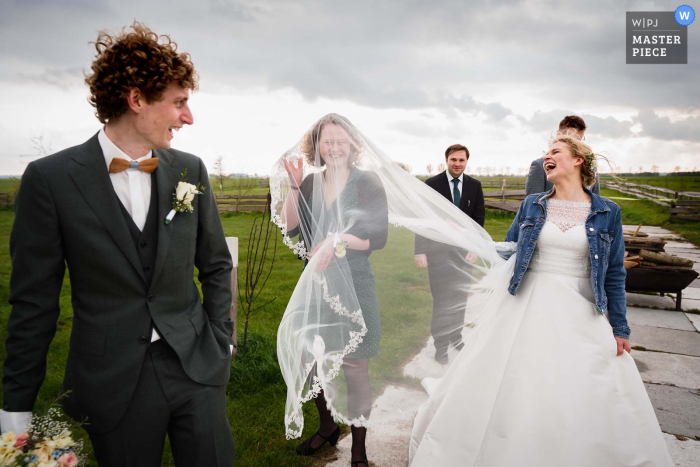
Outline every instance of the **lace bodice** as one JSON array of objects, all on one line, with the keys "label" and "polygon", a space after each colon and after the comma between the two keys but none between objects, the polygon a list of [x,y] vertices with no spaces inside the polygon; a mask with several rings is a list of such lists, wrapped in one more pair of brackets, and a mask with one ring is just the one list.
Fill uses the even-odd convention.
[{"label": "lace bodice", "polygon": [[530,269],[534,271],[552,273],[584,278],[590,276],[590,258],[588,240],[585,229],[585,222],[590,212],[590,202],[574,202],[550,199],[547,205],[547,219],[540,233],[530,264]]}]

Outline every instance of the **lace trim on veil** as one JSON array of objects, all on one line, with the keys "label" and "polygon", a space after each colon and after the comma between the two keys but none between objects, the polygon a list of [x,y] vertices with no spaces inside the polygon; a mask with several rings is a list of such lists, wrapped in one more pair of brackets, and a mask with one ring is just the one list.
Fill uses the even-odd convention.
[{"label": "lace trim on veil", "polygon": [[[332,365],[328,372],[321,378],[317,375],[313,377],[313,382],[309,391],[304,396],[302,387],[298,392],[296,403],[300,406],[304,403],[318,396],[323,389],[326,394],[327,407],[336,421],[349,425],[358,426],[368,426],[369,422],[362,414],[359,418],[350,419],[335,409],[330,398],[325,390],[325,383],[330,382],[338,376],[345,357],[356,350],[368,330],[361,309],[351,312],[341,303],[339,295],[331,297],[329,291],[326,278],[320,274],[314,273],[313,280],[323,288],[323,298],[337,314],[348,318],[354,323],[360,326],[361,331],[349,331],[350,338],[342,353],[331,356]],[[309,259],[304,241],[294,242],[287,234],[287,225],[282,221],[281,216],[277,211],[276,206],[283,201],[281,193],[281,178],[270,179],[271,204],[270,206],[271,220],[282,230],[283,242],[298,256],[302,259]],[[303,417],[293,412],[289,415],[285,415],[286,439],[292,439],[299,438],[302,434],[304,423]],[[315,364],[309,361],[305,367],[307,377],[312,373]],[[284,175],[284,169],[278,170],[278,175]],[[289,427],[293,424],[300,428],[296,430]]]}]

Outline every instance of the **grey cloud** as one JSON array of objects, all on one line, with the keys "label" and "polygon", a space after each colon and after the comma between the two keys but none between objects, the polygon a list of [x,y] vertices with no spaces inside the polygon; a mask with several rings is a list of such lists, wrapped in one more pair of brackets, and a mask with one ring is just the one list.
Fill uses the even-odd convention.
[{"label": "grey cloud", "polygon": [[612,117],[603,118],[592,115],[577,112],[569,110],[555,110],[546,112],[537,111],[529,120],[519,116],[519,120],[527,127],[535,131],[556,131],[560,122],[566,115],[580,115],[584,120],[588,128],[587,134],[598,137],[619,138],[627,138],[635,136],[630,129],[634,124],[634,122],[620,121]]},{"label": "grey cloud", "polygon": [[641,124],[642,128],[641,136],[645,136],[661,140],[671,141],[675,140],[700,143],[700,116],[690,117],[674,122],[668,117],[660,117],[652,110],[647,109],[639,112],[633,119],[634,122]]},{"label": "grey cloud", "polygon": [[[172,0],[167,7],[137,0],[110,1],[68,0],[11,0],[0,4],[0,61],[12,64],[12,72],[0,72],[0,80],[20,80],[23,73],[60,85],[71,76],[55,77],[45,70],[87,69],[93,51],[88,44],[100,28],[117,29],[139,19],[161,34],[169,33],[182,49],[191,53],[200,74],[202,89],[293,88],[312,101],[319,98],[344,99],[374,108],[426,109],[435,107],[450,117],[460,112],[482,115],[489,121],[502,122],[513,113],[508,102],[490,98],[494,90],[509,89],[560,108],[606,108],[613,102],[617,108],[697,107],[700,95],[700,43],[690,43],[688,65],[625,65],[624,60],[625,11],[638,10],[641,4],[631,1],[611,2],[602,0],[558,2],[437,0],[430,2],[400,0],[337,2],[321,0],[211,0],[204,4],[183,0]],[[629,136],[629,123],[589,116],[592,131],[611,137]],[[535,129],[555,128],[560,116],[537,115],[525,123]],[[670,9],[667,2],[644,2],[643,9],[662,11]]]}]

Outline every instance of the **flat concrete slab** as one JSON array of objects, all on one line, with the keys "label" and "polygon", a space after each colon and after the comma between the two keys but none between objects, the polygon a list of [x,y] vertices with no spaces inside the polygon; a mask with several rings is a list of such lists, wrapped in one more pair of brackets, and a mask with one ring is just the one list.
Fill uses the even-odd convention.
[{"label": "flat concrete slab", "polygon": [[[413,390],[390,385],[376,401],[371,412],[371,419],[374,424],[366,439],[367,454],[373,465],[380,466],[408,466],[409,443],[414,419],[419,407],[427,398],[427,394],[419,390]],[[328,464],[329,467],[347,467],[351,458],[351,452],[352,436],[346,436],[337,445],[336,460]]]},{"label": "flat concrete slab", "polygon": [[700,439],[700,392],[687,389],[670,386],[651,384],[646,383],[646,388],[663,432],[673,434]]},{"label": "flat concrete slab", "polygon": [[687,299],[691,299],[700,300],[700,288],[692,287],[688,287],[682,291],[682,301],[686,300]]},{"label": "flat concrete slab", "polygon": [[652,350],[700,357],[700,333],[696,332],[674,330],[641,325],[630,324],[631,332],[631,346],[641,346],[649,350]]},{"label": "flat concrete slab", "polygon": [[634,307],[627,307],[627,321],[632,324],[650,326],[687,331],[695,331],[696,329],[684,313],[680,312]]},{"label": "flat concrete slab", "polygon": [[683,296],[681,303],[681,309],[685,311],[692,310],[696,311],[700,311],[700,300],[694,299],[687,299]]},{"label": "flat concrete slab", "polygon": [[663,435],[670,453],[672,459],[676,467],[697,467],[700,463],[700,441],[691,439],[679,440],[676,436],[664,433]]},{"label": "flat concrete slab", "polygon": [[[425,346],[404,368],[403,376],[408,377],[412,377],[421,380],[427,377],[438,378],[443,377],[447,370],[448,365],[443,365],[436,362],[434,358],[435,353],[434,340],[431,336]],[[454,361],[457,353],[451,346],[448,352],[448,357],[450,362]]]},{"label": "flat concrete slab", "polygon": [[634,359],[641,376],[645,383],[650,383],[672,385],[679,387],[696,390],[700,389],[700,357],[696,357],[663,353],[659,352],[638,351],[633,350],[631,355]]},{"label": "flat concrete slab", "polygon": [[700,315],[696,314],[686,313],[686,317],[689,319],[696,329],[698,331],[700,331]]},{"label": "flat concrete slab", "polygon": [[627,292],[626,296],[627,306],[633,306],[647,308],[655,307],[660,308],[675,308],[675,298],[673,299],[668,296],[651,295]]},{"label": "flat concrete slab", "polygon": [[[656,226],[649,226],[643,225],[640,230],[642,232],[651,234],[652,233],[664,233],[668,235],[674,235],[672,231]],[[623,225],[623,230],[636,230],[639,225]]]},{"label": "flat concrete slab", "polygon": [[700,288],[700,278],[699,278],[697,279],[696,279],[687,287],[691,288],[690,287]]},{"label": "flat concrete slab", "polygon": [[689,242],[684,241],[682,242],[674,241],[670,241],[666,243],[665,248],[667,250],[671,249],[675,249],[698,250],[698,247],[693,244]]}]

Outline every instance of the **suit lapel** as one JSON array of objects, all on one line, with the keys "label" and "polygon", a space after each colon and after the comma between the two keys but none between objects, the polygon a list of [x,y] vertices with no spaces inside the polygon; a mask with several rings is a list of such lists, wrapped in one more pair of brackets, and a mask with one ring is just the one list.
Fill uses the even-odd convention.
[{"label": "suit lapel", "polygon": [[101,147],[96,135],[79,147],[77,154],[73,156],[71,165],[68,171],[77,188],[85,200],[122,252],[127,258],[141,278],[146,282],[137,251],[121,211],[119,200],[114,190],[106,165]]},{"label": "suit lapel", "polygon": [[462,185],[462,189],[460,201],[460,206],[459,206],[462,211],[465,212],[468,207],[468,202],[469,198],[468,195],[468,179],[466,175],[463,175]]},{"label": "suit lapel", "polygon": [[449,201],[453,203],[452,192],[446,171],[438,176],[438,182],[440,189],[440,193]]},{"label": "suit lapel", "polygon": [[[162,269],[168,253],[168,248],[173,228],[173,223],[165,224],[165,218],[172,208],[173,197],[181,172],[178,168],[174,167],[174,156],[165,150],[158,150],[153,153],[159,160],[159,164],[155,172],[159,197],[158,216],[158,242],[156,255],[154,272],[151,283],[155,284]],[[178,213],[176,217],[183,214]]]}]

